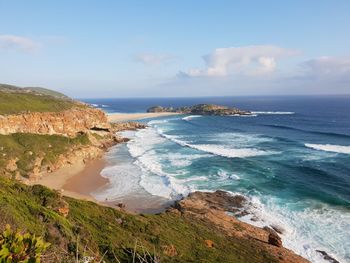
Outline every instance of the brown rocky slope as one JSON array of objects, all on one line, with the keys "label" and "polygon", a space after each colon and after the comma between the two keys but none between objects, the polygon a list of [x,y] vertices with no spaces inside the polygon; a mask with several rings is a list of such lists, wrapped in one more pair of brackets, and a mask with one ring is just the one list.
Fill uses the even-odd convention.
[{"label": "brown rocky slope", "polygon": [[[298,263],[305,263],[309,261],[297,255],[293,252],[283,247],[281,239],[276,231],[268,227],[261,228],[239,221],[233,214],[238,215],[242,213],[246,213],[244,210],[244,205],[246,201],[244,197],[239,195],[233,196],[226,192],[217,190],[216,192],[193,192],[187,197],[175,203],[173,207],[168,210],[168,212],[177,214],[180,216],[193,217],[197,220],[208,222],[219,231],[230,237],[248,241],[255,245],[257,249],[261,249],[274,256],[279,262]],[[207,245],[211,247],[215,247],[215,243],[210,240],[206,240]]]}]

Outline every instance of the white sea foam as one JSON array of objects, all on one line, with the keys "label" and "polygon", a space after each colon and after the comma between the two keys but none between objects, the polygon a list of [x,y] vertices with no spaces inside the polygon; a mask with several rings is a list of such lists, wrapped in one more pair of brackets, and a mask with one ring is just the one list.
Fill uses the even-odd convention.
[{"label": "white sea foam", "polygon": [[182,146],[192,148],[201,151],[220,156],[231,158],[243,158],[257,156],[266,155],[277,154],[280,152],[271,151],[267,151],[261,150],[254,148],[237,148],[224,145],[214,144],[192,144],[186,141],[181,140],[174,136],[165,134],[161,129],[157,129],[158,133],[163,137],[168,139]]},{"label": "white sea foam", "polygon": [[145,190],[151,194],[174,200],[179,199],[189,194],[192,190],[189,186],[183,185],[174,177],[175,175],[168,174],[163,171],[159,162],[155,163],[149,156],[137,160],[135,163],[137,165],[142,169],[142,172],[140,184]]},{"label": "white sea foam", "polygon": [[240,180],[240,177],[238,175],[231,173],[228,172],[221,169],[220,169],[217,174],[221,179],[225,180],[227,179]]},{"label": "white sea foam", "polygon": [[189,121],[193,119],[194,118],[198,118],[203,116],[201,115],[189,115],[191,116],[187,116],[183,118],[182,119],[182,120],[187,121]]},{"label": "white sea foam", "polygon": [[134,167],[130,164],[120,164],[116,165],[107,167],[102,170],[101,175],[109,180],[109,185],[102,191],[98,191],[92,194],[99,200],[103,201],[106,199],[110,200],[110,201],[129,194],[136,192],[139,188],[138,183],[140,179],[140,172],[136,171]]},{"label": "white sea foam", "polygon": [[170,153],[166,155],[165,158],[166,159],[170,162],[171,166],[180,167],[186,167],[192,164],[193,160],[195,160],[201,158],[211,156],[207,154],[190,154],[174,153]]},{"label": "white sea foam", "polygon": [[175,177],[177,174],[169,174],[163,170],[161,157],[166,158],[168,155],[157,154],[154,149],[158,144],[162,144],[166,139],[162,137],[152,128],[148,128],[136,132],[134,137],[127,144],[130,154],[137,160],[133,163],[140,168],[142,172],[141,178],[139,183],[145,190],[153,195],[156,195],[171,199],[176,199],[180,198],[184,195],[188,194],[191,190],[188,186],[181,185]]},{"label": "white sea foam", "polygon": [[252,111],[252,114],[265,115],[288,115],[295,114],[295,112],[290,112],[274,111]]},{"label": "white sea foam", "polygon": [[148,125],[153,125],[157,124],[166,123],[169,121],[165,119],[161,119],[163,120],[152,120],[148,122]]},{"label": "white sea foam", "polygon": [[89,104],[95,107],[98,107],[100,105],[96,104]]},{"label": "white sea foam", "polygon": [[350,154],[350,146],[346,146],[327,144],[312,144],[306,143],[305,146],[309,148],[311,148],[317,150],[329,152],[341,153],[346,154]]},{"label": "white sea foam", "polygon": [[315,263],[328,262],[324,260],[322,255],[315,250],[323,250],[336,259],[342,262],[349,262],[350,256],[349,248],[347,245],[350,239],[350,233],[343,230],[350,229],[350,214],[349,210],[336,209],[326,205],[317,202],[306,204],[301,202],[288,204],[273,197],[265,197],[266,201],[264,205],[258,197],[248,197],[250,201],[248,208],[250,214],[239,219],[243,221],[260,227],[273,225],[283,229],[282,237],[283,245]]},{"label": "white sea foam", "polygon": [[237,114],[229,115],[227,116],[238,117],[257,117],[258,115],[253,113],[252,114],[246,115]]},{"label": "white sea foam", "polygon": [[253,148],[236,148],[228,147],[224,145],[208,144],[190,144],[182,142],[181,143],[182,145],[195,149],[205,152],[224,157],[233,158],[243,158],[256,156],[267,155],[276,154],[277,152],[268,151],[260,150]]},{"label": "white sea foam", "polygon": [[159,136],[155,130],[151,128],[146,128],[148,129],[143,129],[138,131],[135,133],[135,137],[130,140],[127,144],[127,146],[132,157],[136,158],[143,155],[145,152],[151,150],[155,145],[163,143],[165,140],[163,137]]}]

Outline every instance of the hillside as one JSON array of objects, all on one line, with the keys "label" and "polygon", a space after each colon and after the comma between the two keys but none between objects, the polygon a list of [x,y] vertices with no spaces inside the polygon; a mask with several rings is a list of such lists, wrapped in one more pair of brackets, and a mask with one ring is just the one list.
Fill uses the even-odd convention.
[{"label": "hillside", "polygon": [[4,84],[0,84],[0,115],[16,114],[26,112],[57,112],[70,109],[73,107],[83,107],[83,104],[75,102],[64,95],[60,93],[46,89],[40,88],[20,88],[15,86]]},{"label": "hillside", "polygon": [[[222,229],[209,221],[190,213],[182,213],[176,209],[157,215],[134,215],[112,208],[101,206],[91,202],[62,197],[57,193],[39,185],[27,186],[9,179],[0,178],[0,229],[4,228],[6,224],[11,224],[15,228],[26,230],[44,237],[51,245],[42,258],[44,262],[74,262],[77,254],[81,259],[88,256],[92,262],[99,262],[102,257],[107,262],[270,262],[307,262],[287,250],[266,244],[265,241],[261,241],[245,235],[230,235]],[[237,224],[232,224],[238,233],[244,230],[244,226]]]}]

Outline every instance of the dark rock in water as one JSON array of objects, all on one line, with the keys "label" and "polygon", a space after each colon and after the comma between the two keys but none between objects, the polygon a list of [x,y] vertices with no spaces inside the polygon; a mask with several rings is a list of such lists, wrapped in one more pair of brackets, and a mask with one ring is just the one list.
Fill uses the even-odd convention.
[{"label": "dark rock in water", "polygon": [[275,230],[267,226],[266,225],[263,229],[269,233],[268,239],[268,243],[275,246],[280,247],[282,247],[282,241],[280,237]]},{"label": "dark rock in water", "polygon": [[225,116],[230,115],[251,115],[251,112],[247,111],[244,111],[236,108],[232,108],[224,106],[209,104],[198,104],[196,105],[176,108],[170,107],[154,106],[148,109],[147,108],[147,112],[174,112],[184,114],[188,114],[209,115]]},{"label": "dark rock in water", "polygon": [[328,254],[327,252],[321,250],[317,250],[315,251],[323,255],[323,258],[328,261],[332,263],[341,263],[329,255]]},{"label": "dark rock in water", "polygon": [[170,110],[170,108],[159,106],[154,106],[152,107],[147,109],[147,112],[152,113],[165,112],[169,112]]},{"label": "dark rock in water", "polygon": [[268,243],[275,246],[280,247],[282,247],[282,241],[280,237],[276,234],[270,233],[268,237]]}]

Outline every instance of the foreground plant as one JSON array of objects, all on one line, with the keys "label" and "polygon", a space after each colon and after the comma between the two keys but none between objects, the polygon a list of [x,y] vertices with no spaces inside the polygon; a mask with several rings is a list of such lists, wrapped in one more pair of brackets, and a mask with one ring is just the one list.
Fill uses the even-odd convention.
[{"label": "foreground plant", "polygon": [[18,232],[13,231],[9,225],[7,225],[5,230],[0,234],[0,263],[10,262],[19,263],[36,263],[40,262],[41,253],[42,253],[48,248],[50,244],[43,241],[42,237],[37,237],[29,233],[22,234]]}]

